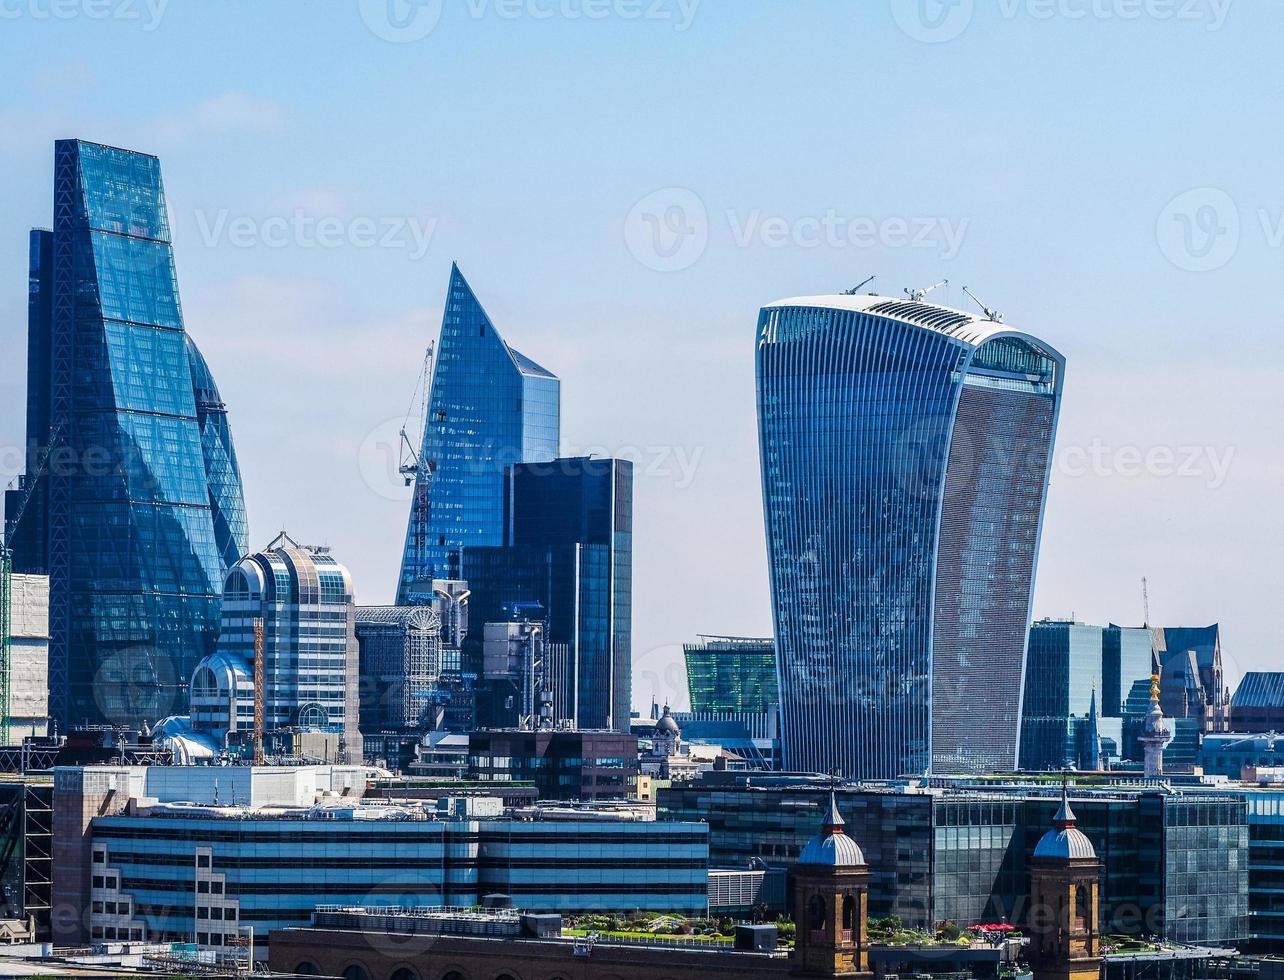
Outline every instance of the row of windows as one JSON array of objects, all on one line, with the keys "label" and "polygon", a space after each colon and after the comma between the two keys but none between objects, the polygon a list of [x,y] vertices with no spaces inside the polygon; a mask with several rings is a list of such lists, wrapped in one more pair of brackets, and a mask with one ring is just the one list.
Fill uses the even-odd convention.
[{"label": "row of windows", "polygon": [[[663,880],[591,882],[576,878],[543,880],[536,882],[519,882],[505,876],[494,876],[490,886],[503,887],[506,893],[517,895],[560,895],[570,900],[573,896],[603,894],[649,895],[663,892],[707,896],[707,872],[682,880],[673,881]],[[320,882],[314,880],[300,881],[241,882],[235,886],[238,897],[258,895],[327,895],[350,896],[354,894],[379,895],[403,895],[440,894],[442,883],[417,878],[403,881],[354,882],[350,881]],[[190,885],[169,879],[125,877],[125,891],[138,892],[190,894]]]},{"label": "row of windows", "polygon": [[278,831],[236,830],[159,826],[150,821],[137,826],[131,818],[107,818],[95,822],[95,836],[99,841],[124,840],[152,840],[185,841],[194,843],[269,844],[305,843],[310,844],[392,844],[413,845],[468,844],[594,845],[613,848],[630,848],[682,844],[707,844],[708,835],[706,830],[670,830],[663,824],[637,824],[610,828],[610,833],[528,829],[516,823],[510,831],[485,830],[478,832],[462,832],[441,829],[446,825],[430,821],[416,822],[401,832],[379,828],[364,832],[334,829],[334,825],[318,823],[307,829],[295,829],[296,823],[283,821],[292,828]]}]

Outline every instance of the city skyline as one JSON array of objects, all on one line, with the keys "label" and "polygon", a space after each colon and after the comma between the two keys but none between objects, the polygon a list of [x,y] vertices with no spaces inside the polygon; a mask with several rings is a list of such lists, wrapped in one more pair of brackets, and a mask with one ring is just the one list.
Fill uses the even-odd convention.
[{"label": "city skyline", "polygon": [[[1273,319],[1259,288],[1279,258],[1256,219],[1279,204],[1263,192],[1271,135],[1253,131],[1248,152],[1231,152],[1244,133],[1223,116],[1235,79],[1147,70],[1180,59],[1246,64],[1267,80],[1280,71],[1261,51],[1277,15],[1238,4],[1222,22],[1005,17],[982,9],[962,34],[931,45],[907,35],[884,4],[853,14],[803,8],[793,22],[759,4],[739,14],[704,5],[683,33],[660,23],[477,20],[449,11],[431,36],[403,45],[373,35],[355,11],[303,21],[319,52],[340,45],[356,65],[380,65],[387,73],[334,96],[338,126],[316,127],[304,73],[276,64],[264,39],[294,20],[286,13],[245,9],[228,64],[215,65],[200,38],[232,38],[231,27],[175,6],[151,34],[124,23],[7,21],[19,83],[1,103],[13,186],[33,189],[0,203],[5,226],[20,230],[0,243],[0,314],[16,338],[25,304],[25,228],[43,223],[53,137],[79,135],[161,154],[170,188],[185,314],[230,406],[256,547],[284,524],[310,540],[328,539],[352,566],[360,602],[390,601],[408,502],[386,464],[425,343],[436,335],[450,259],[458,257],[508,338],[564,378],[566,450],[637,451],[639,521],[671,532],[637,544],[635,704],[685,698],[680,645],[704,631],[766,636],[770,629],[760,506],[753,483],[752,350],[745,317],[777,295],[843,290],[877,271],[884,294],[950,277],[941,302],[965,309],[964,283],[1018,322],[1034,323],[1074,360],[1033,614],[1139,624],[1142,574],[1150,576],[1156,622],[1224,623],[1229,674],[1269,665],[1269,630],[1262,621],[1280,531],[1255,519],[1274,487],[1281,433],[1260,421],[1276,414]],[[802,39],[817,50],[814,85],[851,82],[842,53],[857,39],[880,72],[909,55],[935,58],[934,71],[882,96],[887,116],[908,120],[905,144],[862,154],[844,132],[819,167],[742,155],[767,118],[832,119],[791,85],[754,87],[754,111],[729,103],[719,127],[677,147],[656,139],[669,125],[628,92],[631,45],[660,60],[648,101],[691,123],[682,93],[717,84],[718,72],[750,86],[749,62]],[[664,188],[687,189],[704,208],[708,239],[696,262],[664,272],[639,262],[625,236],[634,207]],[[1235,204],[1239,246],[1231,255],[1183,256],[1163,230],[1227,198]],[[511,94],[512,75],[498,67],[533,39],[577,55],[595,47],[617,75],[570,58],[529,81],[530,96]],[[536,99],[576,92],[612,136],[570,168],[565,120]],[[74,42],[103,27],[148,80],[179,80],[139,95],[100,51]],[[544,194],[515,196],[504,131],[550,174]],[[21,371],[10,363],[3,374],[3,445],[21,449]],[[886,237],[885,218],[936,220],[942,249],[913,248]],[[485,80],[473,95],[446,84],[464,61],[450,38],[476,40]],[[876,245],[828,244],[822,228],[831,209],[841,222],[874,219]],[[704,66],[688,64],[684,51],[733,29],[754,58],[713,51]],[[985,74],[983,99],[938,83],[964,63],[1005,65]],[[362,245],[356,218],[403,223],[389,248]],[[489,99],[497,113],[494,131],[443,142]],[[308,430],[296,421],[301,391],[336,384]],[[1022,52],[1034,44],[1053,67],[1087,63],[1099,68],[1051,79]],[[956,148],[948,175],[916,151],[943,140]],[[429,136],[393,125],[413,105],[436,121]],[[333,217],[342,225],[339,246],[317,244],[314,222]],[[42,67],[57,25],[76,54]],[[819,247],[792,238],[803,218],[821,223]],[[299,508],[293,485],[306,472],[317,488]],[[772,219],[786,220],[784,246],[762,238]],[[1066,109],[1057,134],[1045,125],[1049,99]],[[1193,146],[1169,136],[1195,126],[1208,136]],[[1225,322],[1218,345],[1203,344],[1208,323]],[[411,229],[436,228],[421,255]],[[594,163],[601,182],[586,189],[580,168]],[[632,128],[610,108],[616,103],[635,109]],[[1109,136],[1108,160],[1086,135]],[[1128,174],[1112,169],[1121,156],[1136,162]],[[297,206],[314,227],[291,224]]]}]

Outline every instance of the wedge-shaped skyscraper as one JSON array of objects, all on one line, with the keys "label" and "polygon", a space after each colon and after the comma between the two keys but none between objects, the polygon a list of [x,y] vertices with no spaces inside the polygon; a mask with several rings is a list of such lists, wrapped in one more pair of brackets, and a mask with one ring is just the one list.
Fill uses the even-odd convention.
[{"label": "wedge-shaped skyscraper", "polygon": [[14,541],[16,567],[50,574],[50,707],[61,728],[86,724],[141,725],[187,709],[187,681],[198,661],[212,650],[219,630],[219,599],[224,572],[245,550],[245,521],[240,478],[222,403],[205,364],[184,333],[159,162],[155,156],[74,140],[55,143],[54,228],[31,233],[28,386],[28,470],[20,489],[6,499],[7,518],[13,521],[21,499],[28,503]]},{"label": "wedge-shaped skyscraper", "polygon": [[1064,369],[1064,358],[1043,341],[1002,324],[936,305],[877,297],[844,295],[788,299],[762,309],[757,332],[757,374],[761,464],[780,679],[785,766],[875,779],[932,771],[969,772],[1014,768],[1017,760],[1029,612]]},{"label": "wedge-shaped skyscraper", "polygon": [[463,547],[504,544],[505,470],[518,463],[547,461],[556,458],[560,431],[560,381],[556,376],[509,346],[492,323],[457,267],[452,268],[420,455],[420,464],[406,537],[398,591],[398,605],[426,604],[432,600],[432,580],[461,578]]}]

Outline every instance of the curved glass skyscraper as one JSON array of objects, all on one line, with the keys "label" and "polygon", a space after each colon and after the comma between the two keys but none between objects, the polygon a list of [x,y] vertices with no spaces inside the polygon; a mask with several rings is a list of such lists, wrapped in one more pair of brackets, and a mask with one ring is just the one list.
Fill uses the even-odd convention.
[{"label": "curved glass skyscraper", "polygon": [[457,267],[453,264],[420,453],[420,470],[408,524],[398,591],[398,605],[426,604],[432,600],[432,580],[461,578],[463,547],[504,545],[505,470],[517,463],[550,461],[557,456],[560,431],[560,381],[556,376],[509,346],[491,322]]},{"label": "curved glass skyscraper", "polygon": [[997,322],[926,303],[844,295],[785,300],[762,309],[757,332],[757,380],[761,465],[781,690],[784,763],[790,768],[878,779],[910,774],[1008,769],[1016,766],[1030,604],[1065,362],[1047,343]]},{"label": "curved glass skyscraper", "polygon": [[219,631],[219,599],[224,571],[244,551],[245,527],[240,481],[222,404],[206,366],[185,337],[158,158],[79,140],[61,140],[55,144],[54,225],[32,235],[28,424],[29,460],[23,487],[33,490],[18,557],[21,567],[48,571],[51,581],[50,710],[62,729],[83,724],[141,725],[187,709],[187,681],[198,661],[212,650]]},{"label": "curved glass skyscraper", "polygon": [[196,344],[189,335],[186,339],[187,354],[192,377],[197,420],[200,430],[202,453],[216,542],[225,568],[230,568],[248,553],[248,530],[241,478],[228,420],[228,413],[208,365]]}]

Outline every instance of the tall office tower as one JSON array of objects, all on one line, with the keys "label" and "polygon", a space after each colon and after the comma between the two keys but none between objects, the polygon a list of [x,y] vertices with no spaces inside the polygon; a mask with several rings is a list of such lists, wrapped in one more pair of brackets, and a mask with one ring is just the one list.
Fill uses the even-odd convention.
[{"label": "tall office tower", "polygon": [[420,466],[406,536],[397,600],[400,606],[429,603],[432,579],[461,579],[462,548],[503,544],[505,468],[521,462],[550,460],[557,455],[560,430],[560,383],[558,378],[509,346],[491,322],[457,267],[453,265],[420,452]]},{"label": "tall office tower", "polygon": [[42,474],[49,447],[52,320],[53,268],[53,234],[49,230],[30,231],[29,254],[26,433],[28,471],[20,479],[19,485],[5,494],[5,537],[12,554],[12,566],[15,573],[48,574],[48,482]]},{"label": "tall office tower", "polygon": [[1071,621],[1043,620],[1033,624],[1029,636],[1021,730],[1020,767],[1027,770],[1056,770],[1077,766],[1083,753],[1079,740],[1086,725],[1077,725],[1076,720],[1087,723],[1102,685],[1104,628]]},{"label": "tall office tower", "polygon": [[359,720],[359,650],[355,632],[355,610],[350,573],[325,548],[303,547],[283,533],[265,549],[243,559],[228,572],[223,592],[222,629],[217,651],[197,664],[191,681],[191,718],[193,730],[212,735],[220,745],[232,734],[246,745],[254,729],[254,690],[256,655],[256,620],[262,624],[264,732],[326,732],[336,734],[345,761],[360,763],[363,757]]},{"label": "tall office tower", "polygon": [[764,713],[779,701],[774,640],[770,639],[710,636],[701,636],[698,643],[683,644],[691,709],[692,713]]},{"label": "tall office tower", "polygon": [[[546,624],[548,645],[567,647],[564,672],[554,680],[554,702],[578,728],[629,731],[631,711],[632,541],[633,466],[626,460],[584,457],[513,466],[507,483],[506,546],[464,549],[464,568],[472,593],[470,614],[476,624],[510,620],[507,610],[524,603],[540,606]],[[481,711],[482,722],[499,725],[503,718]],[[465,644],[477,651],[483,637],[475,632]]]},{"label": "tall office tower", "polygon": [[781,681],[784,763],[789,769],[840,770],[849,777],[890,777],[910,773],[1011,769],[1016,763],[1029,610],[1064,369],[1064,358],[1041,340],[992,320],[918,301],[844,295],[785,300],[762,309],[757,332],[758,411],[765,514]]},{"label": "tall office tower", "polygon": [[1111,719],[1124,717],[1124,707],[1134,684],[1142,680],[1149,684],[1154,656],[1154,638],[1150,629],[1145,627],[1131,628],[1112,624],[1105,629],[1103,644],[1102,715]]},{"label": "tall office tower", "polygon": [[23,492],[32,490],[15,542],[18,570],[47,570],[50,577],[50,712],[63,729],[80,724],[141,725],[185,709],[187,682],[197,662],[212,649],[218,632],[219,596],[227,560],[237,551],[236,519],[216,521],[212,501],[228,516],[240,507],[240,487],[225,421],[214,425],[228,460],[215,474],[209,468],[212,445],[202,443],[202,409],[181,315],[159,161],[153,156],[76,140],[55,143],[54,229],[32,233],[30,271],[28,413],[29,454]]}]

